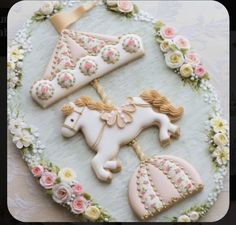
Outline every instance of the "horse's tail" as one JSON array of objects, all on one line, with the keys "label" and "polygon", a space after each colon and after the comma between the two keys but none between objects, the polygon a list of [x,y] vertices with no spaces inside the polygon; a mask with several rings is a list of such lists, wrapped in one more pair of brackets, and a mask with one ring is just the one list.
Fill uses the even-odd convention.
[{"label": "horse's tail", "polygon": [[154,110],[165,114],[169,117],[171,121],[175,121],[179,119],[182,115],[184,111],[183,107],[174,107],[167,98],[161,95],[158,91],[154,90],[150,90],[148,91],[144,91],[140,96],[143,100],[147,102],[152,106]]}]

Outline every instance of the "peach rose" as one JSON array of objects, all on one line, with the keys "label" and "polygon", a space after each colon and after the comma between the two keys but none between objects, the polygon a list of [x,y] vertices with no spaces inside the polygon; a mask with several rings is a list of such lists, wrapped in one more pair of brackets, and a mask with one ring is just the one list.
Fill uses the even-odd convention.
[{"label": "peach rose", "polygon": [[185,56],[185,61],[194,67],[200,64],[200,58],[197,53],[193,52],[189,51],[191,52],[187,52]]},{"label": "peach rose", "polygon": [[184,37],[185,36],[178,35],[176,37],[175,35],[174,42],[175,44],[178,49],[190,49],[191,47],[189,40]]},{"label": "peach rose", "polygon": [[175,34],[176,34],[176,30],[172,27],[168,26],[165,26],[161,28],[160,33],[161,35],[164,39],[167,38],[169,39],[174,38]]},{"label": "peach rose", "polygon": [[57,176],[55,176],[57,175],[51,172],[44,172],[41,177],[39,181],[41,186],[45,188],[46,189],[51,189],[53,186],[55,182]]},{"label": "peach rose", "polygon": [[133,11],[134,7],[132,2],[127,0],[119,0],[117,3],[119,11],[124,13],[128,13]]},{"label": "peach rose", "polygon": [[31,171],[34,177],[41,177],[44,170],[44,168],[40,165],[38,165],[33,167],[32,166]]}]

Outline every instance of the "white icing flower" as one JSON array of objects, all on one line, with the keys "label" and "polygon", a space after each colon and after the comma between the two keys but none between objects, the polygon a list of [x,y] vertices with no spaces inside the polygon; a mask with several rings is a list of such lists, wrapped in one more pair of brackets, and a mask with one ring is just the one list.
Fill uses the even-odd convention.
[{"label": "white icing flower", "polygon": [[174,37],[174,42],[178,49],[190,49],[191,47],[189,40],[184,37],[185,36],[178,35]]},{"label": "white icing flower", "polygon": [[24,50],[22,49],[17,45],[13,46],[8,49],[8,59],[9,61],[16,62],[23,59]]},{"label": "white icing flower", "polygon": [[212,155],[216,158],[216,161],[218,165],[226,165],[229,159],[229,148],[225,146],[219,145],[221,146],[218,146],[215,150]]},{"label": "white icing flower", "polygon": [[8,127],[11,133],[14,134],[16,133],[18,129],[21,129],[26,128],[26,124],[21,118],[17,118],[15,119],[11,119],[9,123],[9,126]]},{"label": "white icing flower", "polygon": [[117,0],[106,0],[106,4],[109,6],[116,6],[117,4]]},{"label": "white icing flower", "polygon": [[222,133],[226,133],[227,129],[227,121],[219,117],[217,117],[213,118],[210,122],[211,122],[211,125],[214,131],[217,133],[221,132]]},{"label": "white icing flower", "polygon": [[188,218],[190,217],[186,215],[182,215],[178,217],[177,222],[191,222],[190,218]]},{"label": "white icing flower", "polygon": [[169,51],[165,56],[165,61],[168,67],[173,68],[171,69],[178,68],[184,63],[184,61],[183,54],[179,51],[174,51],[176,52]]},{"label": "white icing flower", "polygon": [[200,217],[199,213],[195,211],[193,211],[188,214],[188,215],[190,219],[192,222],[196,222]]},{"label": "white icing flower", "polygon": [[49,15],[53,12],[54,8],[54,4],[52,2],[48,2],[44,4],[43,4],[40,9],[41,12],[45,15]]},{"label": "white icing flower", "polygon": [[69,182],[73,181],[76,177],[76,175],[74,171],[70,168],[64,168],[60,170],[58,174],[59,178],[60,176],[61,181],[65,182]]},{"label": "white icing flower", "polygon": [[10,71],[12,72],[8,72],[7,81],[9,89],[10,88],[14,88],[18,82],[19,80],[19,79],[14,71]]},{"label": "white icing flower", "polygon": [[15,68],[15,63],[11,60],[10,59],[7,63],[7,66],[8,72],[13,71]]},{"label": "white icing flower", "polygon": [[180,69],[180,72],[181,76],[186,78],[189,77],[193,74],[193,69],[191,65],[189,64],[183,64]]},{"label": "white icing flower", "polygon": [[170,46],[172,43],[172,41],[167,39],[163,40],[160,44],[160,48],[162,52],[168,52],[170,48]]},{"label": "white icing flower", "polygon": [[17,148],[22,149],[24,147],[29,147],[32,143],[32,137],[28,130],[24,129],[23,130],[19,129],[15,129],[17,130],[14,130],[14,134],[13,141],[16,145]]},{"label": "white icing flower", "polygon": [[88,206],[85,212],[85,217],[92,221],[95,221],[99,218],[100,214],[101,214],[99,209],[95,206]]},{"label": "white icing flower", "polygon": [[217,145],[226,145],[228,143],[228,139],[225,134],[221,133],[217,133],[216,135],[215,133],[213,140],[214,138],[214,143]]}]

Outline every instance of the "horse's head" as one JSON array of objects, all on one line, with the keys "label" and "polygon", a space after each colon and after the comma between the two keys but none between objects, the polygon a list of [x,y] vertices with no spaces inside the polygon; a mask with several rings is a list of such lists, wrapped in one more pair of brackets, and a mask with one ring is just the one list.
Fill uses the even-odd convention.
[{"label": "horse's head", "polygon": [[66,118],[61,131],[62,131],[62,135],[65,137],[71,137],[75,135],[79,129],[80,127],[80,123],[79,125],[80,118],[82,115],[84,108],[85,107],[77,107],[74,103],[70,102],[69,104],[65,104],[62,108],[61,110],[66,117]]}]

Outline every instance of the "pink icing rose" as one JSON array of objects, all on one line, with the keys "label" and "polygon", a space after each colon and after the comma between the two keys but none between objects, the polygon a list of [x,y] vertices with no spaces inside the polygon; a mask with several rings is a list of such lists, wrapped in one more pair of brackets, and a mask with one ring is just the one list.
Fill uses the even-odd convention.
[{"label": "pink icing rose", "polygon": [[122,12],[127,13],[132,12],[134,7],[132,2],[127,0],[119,0],[117,4],[118,6],[119,11]]},{"label": "pink icing rose", "polygon": [[41,177],[44,170],[44,168],[40,165],[38,165],[33,167],[32,166],[31,171],[34,177]]},{"label": "pink icing rose", "polygon": [[136,42],[132,39],[130,39],[127,44],[129,45],[127,46],[133,46],[135,43]]},{"label": "pink icing rose", "polygon": [[89,63],[86,63],[85,65],[85,69],[88,70],[93,66]]},{"label": "pink icing rose", "polygon": [[194,67],[200,64],[200,58],[197,53],[193,52],[187,52],[185,56],[185,61]]},{"label": "pink icing rose", "polygon": [[206,74],[206,69],[201,65],[197,65],[199,66],[196,66],[194,71],[197,76],[201,78],[202,77]]},{"label": "pink icing rose", "polygon": [[47,171],[48,172],[44,172],[41,177],[39,181],[41,186],[45,188],[46,189],[51,189],[53,186],[56,179],[56,174],[52,173]]},{"label": "pink icing rose", "polygon": [[60,183],[62,184],[58,184],[54,186],[52,190],[53,194],[52,197],[54,201],[60,204],[66,202],[70,200],[72,194],[72,190],[70,186],[68,184]]},{"label": "pink icing rose", "polygon": [[78,183],[76,184],[72,187],[73,193],[79,195],[83,193],[83,187],[79,184]]},{"label": "pink icing rose", "polygon": [[162,27],[160,31],[161,35],[163,38],[167,38],[169,39],[174,38],[174,37],[176,33],[175,29],[173,27],[167,26],[163,26],[165,27]]},{"label": "pink icing rose", "polygon": [[108,51],[107,55],[110,57],[113,56],[113,52],[112,51]]},{"label": "pink icing rose", "polygon": [[71,204],[71,208],[72,212],[76,214],[80,214],[84,212],[88,204],[85,198],[81,197],[78,197],[74,199]]},{"label": "pink icing rose", "polygon": [[48,91],[48,87],[47,86],[43,86],[41,90],[42,90],[42,93],[47,93]]},{"label": "pink icing rose", "polygon": [[174,42],[178,49],[190,49],[191,46],[189,40],[184,37],[180,35],[178,35],[174,38]]}]

